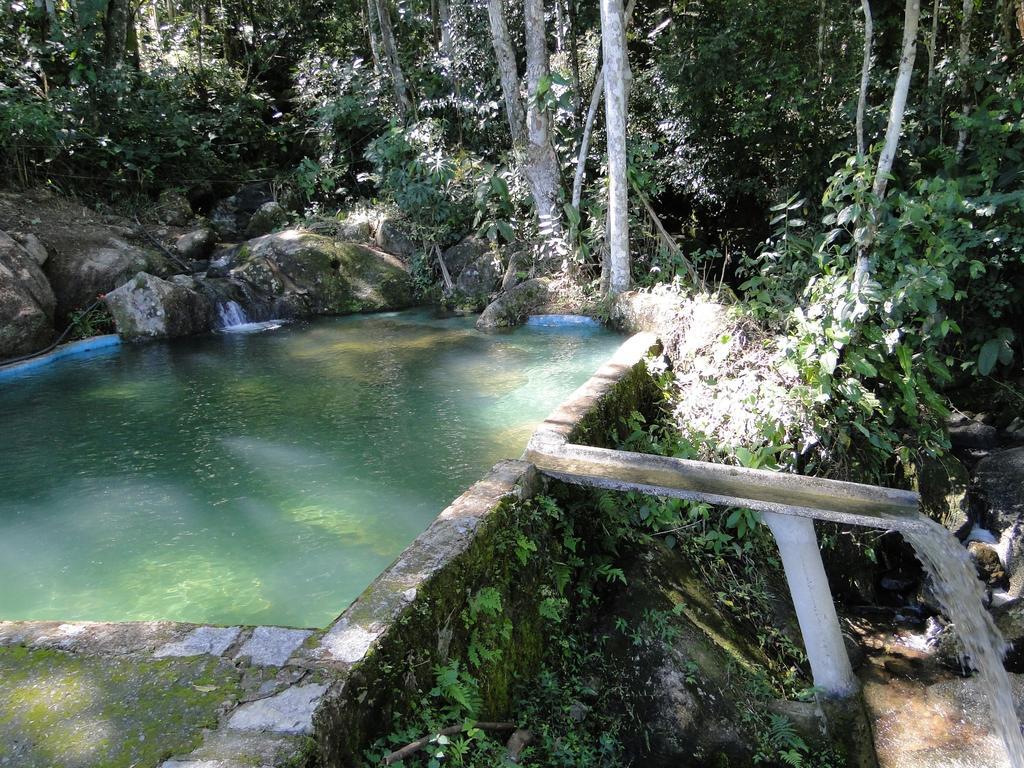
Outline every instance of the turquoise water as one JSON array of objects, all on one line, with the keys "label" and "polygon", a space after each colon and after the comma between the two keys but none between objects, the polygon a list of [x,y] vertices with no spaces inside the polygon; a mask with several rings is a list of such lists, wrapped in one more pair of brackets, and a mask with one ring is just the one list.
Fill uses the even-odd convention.
[{"label": "turquoise water", "polygon": [[519,329],[507,335],[481,335],[468,319],[438,319],[418,311],[290,324],[266,333],[214,335],[171,343],[130,346],[88,358],[68,360],[0,384],[0,619],[148,620],[325,626],[453,499],[499,459],[519,456],[534,425],[613,353],[621,338],[597,328]]}]

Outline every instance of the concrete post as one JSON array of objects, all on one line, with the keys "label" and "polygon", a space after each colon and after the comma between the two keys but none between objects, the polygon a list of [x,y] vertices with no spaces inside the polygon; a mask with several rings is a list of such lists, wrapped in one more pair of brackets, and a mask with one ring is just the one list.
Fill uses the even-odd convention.
[{"label": "concrete post", "polygon": [[821,557],[812,520],[805,517],[765,512],[762,517],[776,539],[801,630],[815,685],[829,697],[844,698],[856,694],[858,687],[847,653]]}]

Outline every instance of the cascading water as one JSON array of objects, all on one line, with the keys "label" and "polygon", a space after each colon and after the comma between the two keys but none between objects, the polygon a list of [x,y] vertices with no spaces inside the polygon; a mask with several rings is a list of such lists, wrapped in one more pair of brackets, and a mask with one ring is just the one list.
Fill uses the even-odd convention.
[{"label": "cascading water", "polygon": [[221,329],[247,324],[249,320],[243,308],[236,301],[229,301],[225,302],[219,302],[216,307],[218,316],[218,328]]},{"label": "cascading water", "polygon": [[914,548],[926,571],[931,576],[934,593],[943,611],[952,622],[972,667],[976,669],[989,694],[993,721],[998,734],[1004,742],[1011,768],[1024,768],[1024,743],[1011,693],[1010,682],[1002,663],[1005,643],[991,616],[983,607],[984,588],[966,551],[949,530],[922,515],[918,526],[908,526],[902,531]]}]

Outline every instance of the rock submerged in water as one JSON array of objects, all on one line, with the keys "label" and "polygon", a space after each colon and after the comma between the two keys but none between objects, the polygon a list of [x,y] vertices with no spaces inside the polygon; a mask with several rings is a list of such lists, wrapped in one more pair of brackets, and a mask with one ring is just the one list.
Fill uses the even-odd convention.
[{"label": "rock submerged in water", "polygon": [[211,320],[212,306],[206,297],[179,281],[172,282],[144,272],[139,272],[128,282],[106,295],[105,302],[115,321],[119,335],[128,340],[139,340],[185,336],[209,330]]},{"label": "rock submerged in water", "polygon": [[37,261],[28,251],[5,233],[0,231],[0,359],[38,351],[51,341],[54,331],[54,312],[56,303],[53,291]]}]

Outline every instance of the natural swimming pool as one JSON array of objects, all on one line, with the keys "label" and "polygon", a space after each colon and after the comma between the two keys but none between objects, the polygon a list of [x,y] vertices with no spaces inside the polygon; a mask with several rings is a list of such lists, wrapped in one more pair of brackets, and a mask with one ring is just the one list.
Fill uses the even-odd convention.
[{"label": "natural swimming pool", "polygon": [[467,318],[440,319],[420,311],[297,322],[266,333],[213,335],[167,343],[125,347],[33,371],[0,384],[0,619],[149,620],[325,626],[455,497],[499,459],[519,456],[534,425],[613,353],[622,338],[598,327],[520,328],[508,334],[479,334]]}]

